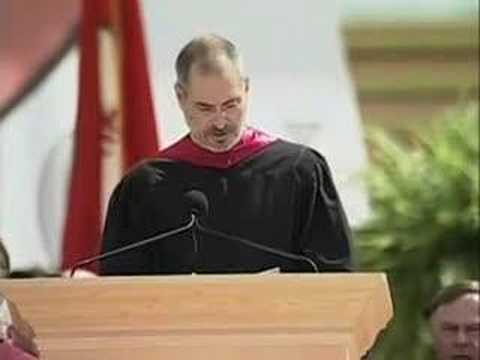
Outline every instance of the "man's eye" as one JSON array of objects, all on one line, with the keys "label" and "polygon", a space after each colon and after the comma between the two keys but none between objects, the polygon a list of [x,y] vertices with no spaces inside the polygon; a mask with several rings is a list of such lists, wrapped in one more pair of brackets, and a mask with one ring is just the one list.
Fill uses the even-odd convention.
[{"label": "man's eye", "polygon": [[452,326],[446,325],[448,326],[445,326],[441,329],[445,332],[455,332],[457,331],[457,327],[456,326]]},{"label": "man's eye", "polygon": [[472,325],[467,328],[467,331],[473,333],[480,332],[480,324],[476,324],[478,325]]},{"label": "man's eye", "polygon": [[232,102],[230,103],[225,105],[223,108],[224,111],[227,110],[237,109],[239,107],[240,103],[238,102]]},{"label": "man's eye", "polygon": [[197,110],[203,113],[209,113],[213,110],[211,108],[207,107],[198,107]]}]

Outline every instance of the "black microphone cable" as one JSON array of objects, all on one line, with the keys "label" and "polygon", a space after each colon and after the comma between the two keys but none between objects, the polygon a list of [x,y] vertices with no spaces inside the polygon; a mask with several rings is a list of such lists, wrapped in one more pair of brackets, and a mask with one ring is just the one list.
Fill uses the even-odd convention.
[{"label": "black microphone cable", "polygon": [[145,239],[135,243],[106,252],[100,255],[89,258],[76,263],[72,268],[70,272],[70,277],[74,276],[76,270],[81,267],[88,265],[96,261],[100,261],[112,256],[114,256],[120,253],[129,251],[138,247],[141,247],[149,244],[183,232],[189,230],[194,227],[197,217],[193,212],[190,220],[186,225],[164,233],[154,236]]},{"label": "black microphone cable", "polygon": [[196,219],[196,225],[198,229],[204,233],[220,238],[226,238],[243,244],[257,249],[264,252],[276,255],[277,256],[290,259],[290,260],[307,262],[311,267],[315,273],[319,273],[318,267],[313,260],[306,256],[297,254],[294,254],[281,250],[264,245],[242,238],[238,236],[227,234],[208,228],[204,226]]}]

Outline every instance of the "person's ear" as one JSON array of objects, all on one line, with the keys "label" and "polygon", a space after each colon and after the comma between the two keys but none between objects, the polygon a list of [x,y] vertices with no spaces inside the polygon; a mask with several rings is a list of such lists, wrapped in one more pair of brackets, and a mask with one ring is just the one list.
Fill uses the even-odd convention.
[{"label": "person's ear", "polygon": [[250,82],[248,77],[246,77],[243,79],[245,88],[245,92],[248,93],[250,88]]},{"label": "person's ear", "polygon": [[176,95],[177,101],[180,103],[178,104],[183,104],[185,100],[186,96],[185,90],[183,86],[179,83],[177,81],[174,86],[174,90]]}]

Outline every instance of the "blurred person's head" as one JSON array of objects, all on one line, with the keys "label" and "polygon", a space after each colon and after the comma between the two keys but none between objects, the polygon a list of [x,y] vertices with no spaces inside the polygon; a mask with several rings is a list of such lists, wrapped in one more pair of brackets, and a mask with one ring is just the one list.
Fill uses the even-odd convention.
[{"label": "blurred person's head", "polygon": [[205,35],[192,40],[180,51],[175,64],[177,79],[175,90],[178,102],[190,131],[191,140],[201,147],[214,152],[222,152],[230,150],[240,139],[245,127],[249,86],[248,79],[244,76],[241,57],[234,44],[228,40],[216,35]]},{"label": "blurred person's head", "polygon": [[5,278],[9,276],[10,270],[10,260],[9,255],[6,248],[3,243],[2,239],[0,237],[0,278]]},{"label": "blurred person's head", "polygon": [[425,314],[429,321],[431,326],[434,343],[434,347],[438,360],[480,360],[480,294],[478,281],[468,281],[453,285],[442,289],[434,298],[426,309]]}]

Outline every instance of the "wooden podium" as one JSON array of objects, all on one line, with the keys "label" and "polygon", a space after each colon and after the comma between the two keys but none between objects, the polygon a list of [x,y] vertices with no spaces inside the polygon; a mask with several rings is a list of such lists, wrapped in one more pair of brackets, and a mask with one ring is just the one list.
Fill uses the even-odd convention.
[{"label": "wooden podium", "polygon": [[16,304],[22,315],[35,329],[43,360],[178,360],[191,359],[214,360],[297,360],[301,359],[350,360],[359,359],[373,344],[377,335],[387,324],[392,315],[392,305],[386,277],[382,274],[311,274],[159,276],[151,277],[109,277],[86,279],[61,279],[0,280],[0,292]]}]

